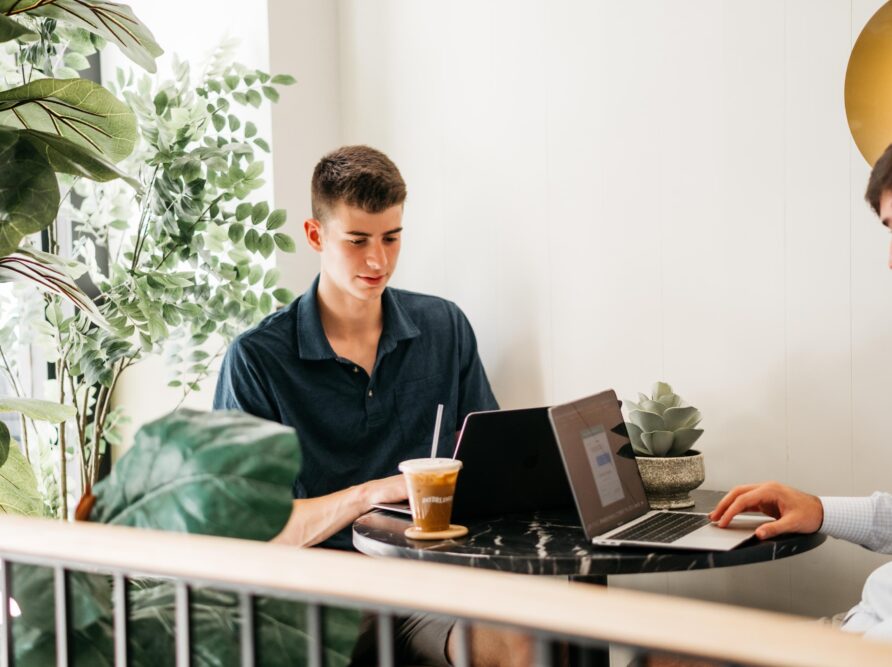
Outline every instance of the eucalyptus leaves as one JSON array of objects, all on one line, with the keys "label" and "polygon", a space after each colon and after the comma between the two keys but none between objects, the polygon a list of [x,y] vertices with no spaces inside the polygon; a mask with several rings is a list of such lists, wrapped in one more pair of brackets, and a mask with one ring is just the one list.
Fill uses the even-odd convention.
[{"label": "eucalyptus leaves", "polygon": [[[294,295],[278,286],[279,272],[266,261],[276,251],[293,252],[295,242],[282,231],[287,215],[254,196],[263,183],[264,166],[257,156],[270,148],[250,118],[251,109],[278,99],[280,86],[295,83],[289,75],[274,76],[231,62],[231,43],[220,46],[205,71],[194,75],[187,63],[176,63],[170,81],[120,72],[107,89],[83,80],[53,78],[86,65],[86,55],[112,41],[146,69],[154,70],[153,58],[161,51],[128,9],[111,2],[60,0],[35,6],[34,16],[19,23],[36,40],[5,51],[16,63],[5,63],[0,48],[0,70],[9,80],[22,70],[22,84],[0,93],[0,155],[41,164],[27,189],[20,184],[26,170],[11,171],[0,161],[0,245],[0,281],[14,279],[44,290],[44,306],[35,310],[32,296],[12,302],[12,313],[0,299],[0,351],[27,344],[37,346],[55,367],[55,378],[48,386],[60,405],[70,405],[74,414],[52,443],[59,466],[47,467],[45,437],[22,447],[37,471],[49,471],[56,484],[39,479],[48,513],[67,516],[67,481],[76,481],[75,496],[95,482],[108,445],[119,442],[118,428],[126,416],[111,400],[121,374],[147,354],[163,354],[173,370],[168,384],[186,394],[198,388],[231,338]],[[61,221],[75,228],[73,256],[62,260],[58,243]],[[49,252],[41,252],[22,238],[47,225]],[[14,362],[2,357],[0,367],[15,388],[17,371]],[[17,14],[19,3],[0,0],[0,13]],[[10,19],[0,23],[0,35],[17,32]],[[69,25],[55,22],[69,13]],[[104,27],[89,33],[96,20]],[[23,421],[24,433],[35,432]],[[58,182],[66,192],[59,198]]]},{"label": "eucalyptus leaves", "polygon": [[626,424],[634,451],[638,456],[653,457],[671,457],[684,455],[693,445],[703,433],[702,429],[695,428],[701,420],[701,413],[692,406],[686,405],[682,398],[673,392],[671,386],[662,382],[657,382],[653,387],[651,398],[639,393],[639,402],[626,401],[625,405],[629,411],[629,420]]}]

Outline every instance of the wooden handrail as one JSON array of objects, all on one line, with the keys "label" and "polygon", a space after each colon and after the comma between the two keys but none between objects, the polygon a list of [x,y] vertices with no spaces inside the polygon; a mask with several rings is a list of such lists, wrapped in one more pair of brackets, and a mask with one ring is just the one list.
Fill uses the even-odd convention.
[{"label": "wooden handrail", "polygon": [[892,644],[873,642],[818,624],[806,618],[659,595],[564,582],[550,579],[414,561],[371,558],[355,554],[214,537],[169,533],[86,523],[71,524],[50,520],[0,516],[0,557],[38,559],[88,570],[138,572],[149,575],[168,576],[262,593],[295,592],[325,600],[426,611],[573,636],[747,664],[813,667],[850,665],[886,667],[892,663]]}]

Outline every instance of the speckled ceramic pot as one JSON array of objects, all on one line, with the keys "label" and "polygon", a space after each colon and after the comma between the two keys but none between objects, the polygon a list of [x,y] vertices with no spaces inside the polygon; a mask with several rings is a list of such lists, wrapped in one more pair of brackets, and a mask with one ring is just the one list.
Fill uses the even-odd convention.
[{"label": "speckled ceramic pot", "polygon": [[702,454],[692,450],[685,455],[676,457],[636,457],[649,505],[654,509],[678,509],[692,507],[695,503],[688,493],[701,485],[705,478],[705,469]]}]

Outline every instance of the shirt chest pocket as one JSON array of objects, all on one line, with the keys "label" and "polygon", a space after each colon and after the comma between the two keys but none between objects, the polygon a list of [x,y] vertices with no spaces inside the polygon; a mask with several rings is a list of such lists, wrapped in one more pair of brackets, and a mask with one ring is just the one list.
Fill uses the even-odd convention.
[{"label": "shirt chest pocket", "polygon": [[441,374],[403,383],[396,388],[396,403],[395,408],[402,432],[406,457],[428,457],[436,419],[437,404],[444,403],[444,411],[440,434],[438,453],[441,456],[451,457],[453,452],[450,444],[454,441],[454,426],[456,422],[454,401],[450,400],[449,391],[444,382],[444,376]]}]

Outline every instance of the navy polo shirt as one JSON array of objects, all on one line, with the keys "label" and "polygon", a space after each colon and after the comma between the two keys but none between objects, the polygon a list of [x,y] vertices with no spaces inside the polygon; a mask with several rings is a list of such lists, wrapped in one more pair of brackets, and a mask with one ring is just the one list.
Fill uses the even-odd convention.
[{"label": "navy polo shirt", "polygon": [[[224,357],[214,397],[214,409],[235,409],[296,428],[304,461],[294,484],[295,498],[323,496],[369,480],[396,474],[400,460],[429,456],[438,402],[445,405],[438,447],[438,455],[452,457],[455,436],[468,412],[498,408],[477,351],[475,335],[466,317],[455,304],[440,298],[387,287],[382,296],[383,328],[371,377],[362,367],[334,353],[322,329],[317,300],[318,275],[310,288],[287,307],[271,315],[233,341]],[[349,526],[320,545],[331,548],[353,549]]]}]

